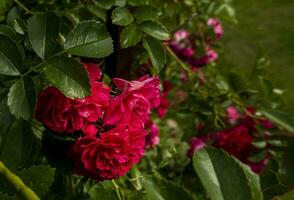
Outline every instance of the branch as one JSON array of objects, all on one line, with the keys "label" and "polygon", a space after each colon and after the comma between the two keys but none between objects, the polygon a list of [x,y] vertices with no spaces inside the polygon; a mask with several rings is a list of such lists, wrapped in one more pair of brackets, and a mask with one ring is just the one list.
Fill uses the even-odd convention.
[{"label": "branch", "polygon": [[13,173],[0,161],[0,176],[2,176],[12,185],[16,192],[26,200],[40,200],[40,199],[30,188],[26,186],[20,178]]}]

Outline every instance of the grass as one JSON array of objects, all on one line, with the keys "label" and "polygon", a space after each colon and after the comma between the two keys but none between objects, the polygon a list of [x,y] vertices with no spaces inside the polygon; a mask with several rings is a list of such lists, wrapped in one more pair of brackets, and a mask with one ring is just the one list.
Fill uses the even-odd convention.
[{"label": "grass", "polygon": [[223,41],[224,43],[224,49],[221,62],[224,68],[228,68],[233,71],[241,71],[246,76],[255,62],[261,48],[271,62],[271,64],[268,68],[267,72],[267,77],[272,80],[277,87],[285,90],[286,103],[291,110],[294,110],[294,96],[293,92],[294,86],[294,6],[294,0],[235,0],[234,2],[237,18],[239,23],[236,25],[225,23],[225,33]]}]

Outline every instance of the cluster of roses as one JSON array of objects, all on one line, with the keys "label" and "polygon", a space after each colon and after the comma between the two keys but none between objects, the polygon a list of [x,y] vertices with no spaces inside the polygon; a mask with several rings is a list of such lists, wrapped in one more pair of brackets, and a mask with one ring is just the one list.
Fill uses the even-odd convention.
[{"label": "cluster of roses", "polygon": [[119,91],[119,95],[111,95],[111,88],[107,85],[101,82],[101,72],[98,65],[93,64],[84,64],[89,76],[91,88],[91,95],[81,99],[72,99],[67,97],[54,87],[49,87],[40,92],[37,103],[35,113],[35,118],[42,123],[49,129],[60,134],[70,135],[78,132],[80,136],[77,138],[70,151],[70,157],[74,160],[76,173],[85,176],[100,180],[111,179],[125,175],[132,166],[140,160],[144,153],[146,145],[151,146],[158,143],[158,132],[157,128],[150,119],[151,110],[160,105],[160,80],[156,77],[145,76],[135,81],[127,81],[122,79],[114,78],[113,82]]},{"label": "cluster of roses", "polygon": [[[247,114],[243,114],[239,113],[235,107],[229,107],[227,110],[228,120],[232,127],[227,129],[223,130],[200,137],[193,137],[190,142],[191,147],[188,153],[190,157],[196,152],[200,149],[208,145],[210,145],[217,148],[221,148],[241,161],[249,166],[253,172],[257,173],[261,173],[267,164],[270,157],[270,154],[267,152],[261,160],[255,162],[249,159],[251,156],[259,152],[259,149],[253,144],[257,130],[257,126],[261,126],[264,130],[270,130],[275,128],[275,125],[271,122],[265,119],[255,119],[251,117],[255,114],[254,108],[250,107],[247,110]],[[265,131],[264,134],[268,134]]]},{"label": "cluster of roses", "polygon": [[[192,38],[187,30],[180,30],[176,32],[175,31],[173,39],[170,42],[170,46],[175,53],[176,53],[178,57],[190,66],[193,70],[197,70],[201,67],[206,65],[209,63],[214,61],[218,59],[218,53],[210,47],[211,42],[213,41],[211,38],[207,39],[204,49],[205,49],[205,54],[200,56],[198,51],[197,53],[197,49],[196,42],[197,38]],[[207,25],[212,28],[213,28],[215,37],[216,40],[220,40],[223,34],[223,29],[221,24],[219,20],[214,18],[210,18],[207,22]]]}]

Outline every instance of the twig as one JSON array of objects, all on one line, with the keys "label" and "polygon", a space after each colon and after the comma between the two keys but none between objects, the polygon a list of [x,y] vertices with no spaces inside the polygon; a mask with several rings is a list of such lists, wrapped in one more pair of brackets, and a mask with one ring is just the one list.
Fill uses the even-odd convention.
[{"label": "twig", "polygon": [[31,11],[30,9],[29,9],[23,4],[19,1],[18,0],[14,0],[14,1],[18,6],[29,14],[33,15],[38,14],[40,13],[38,12]]}]

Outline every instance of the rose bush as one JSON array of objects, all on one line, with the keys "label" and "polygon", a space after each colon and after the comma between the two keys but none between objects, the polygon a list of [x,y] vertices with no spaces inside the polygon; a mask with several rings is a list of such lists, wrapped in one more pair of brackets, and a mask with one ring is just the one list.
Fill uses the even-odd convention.
[{"label": "rose bush", "polygon": [[2,0],[0,6],[0,199],[50,200],[55,199],[130,199],[159,200],[172,199],[251,199],[256,200],[277,198],[293,188],[293,165],[291,157],[294,130],[291,115],[283,101],[283,91],[267,79],[262,69],[266,69],[268,62],[266,57],[258,58],[250,76],[240,72],[236,73],[223,67],[222,37],[226,34],[222,24],[236,21],[233,8],[229,0],[185,0],[181,1],[167,0],[92,0],[82,1]]}]

